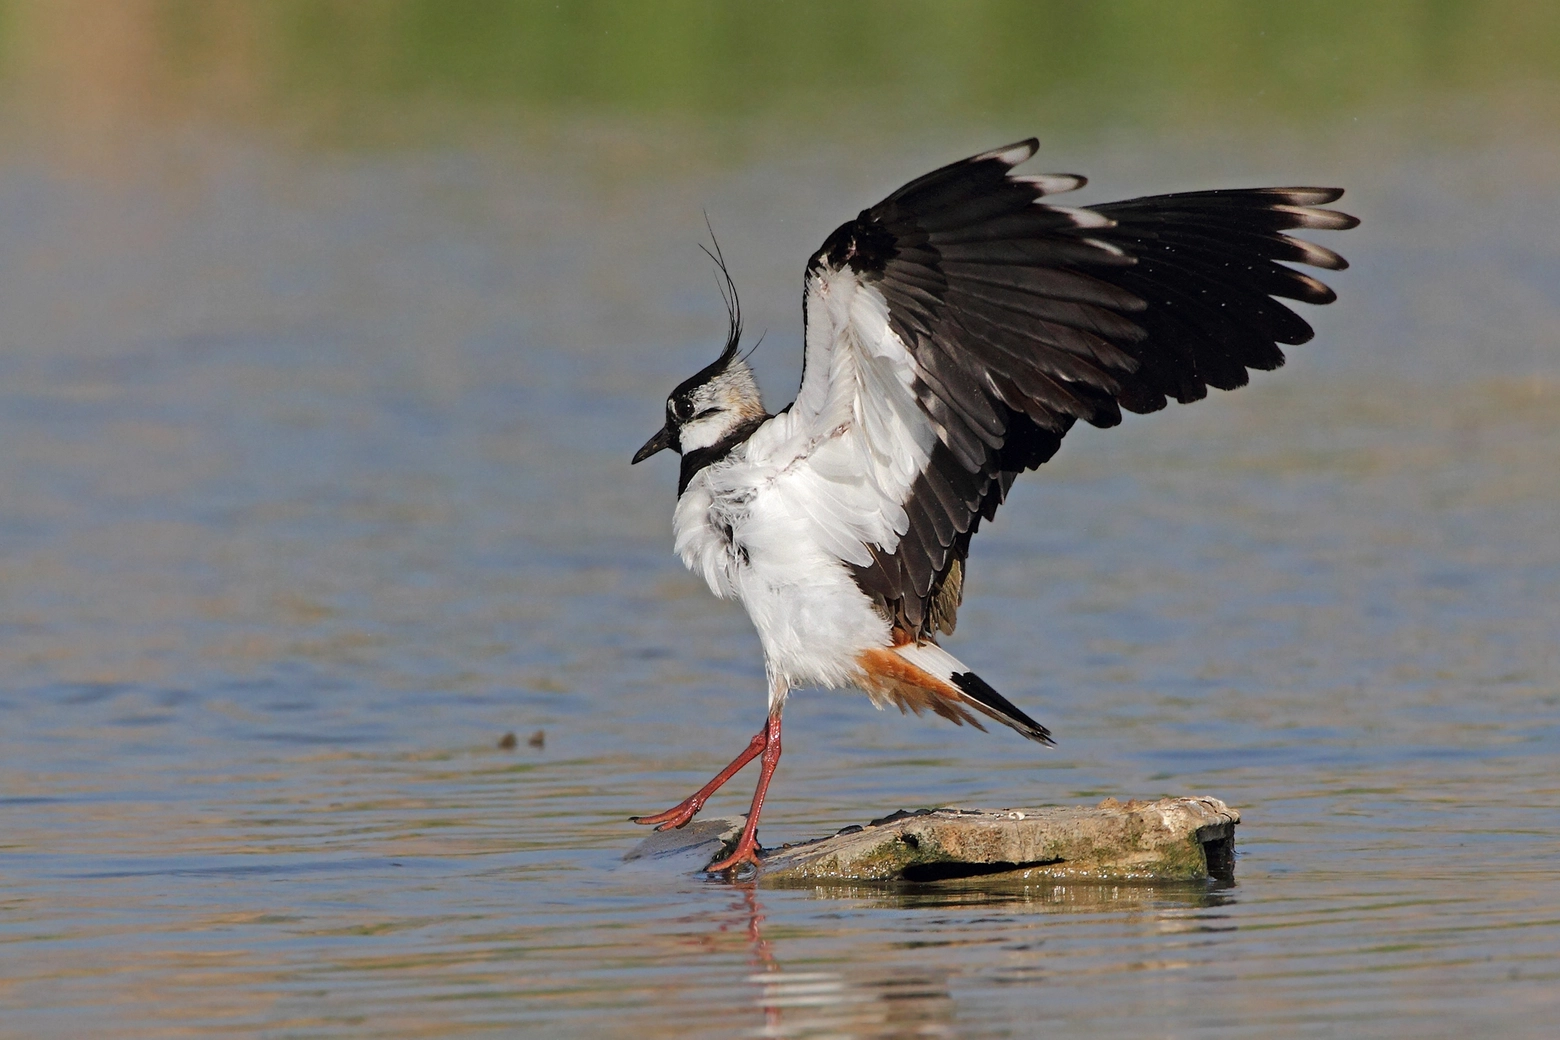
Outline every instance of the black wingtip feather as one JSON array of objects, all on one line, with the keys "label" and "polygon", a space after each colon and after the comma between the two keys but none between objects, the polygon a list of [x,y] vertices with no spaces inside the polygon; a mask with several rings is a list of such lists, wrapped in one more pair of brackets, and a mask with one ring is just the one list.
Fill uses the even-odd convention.
[{"label": "black wingtip feather", "polygon": [[1012,143],[980,154],[964,161],[971,164],[993,160],[999,161],[1010,168],[1020,164],[1035,155],[1040,147],[1038,137],[1031,136]]}]

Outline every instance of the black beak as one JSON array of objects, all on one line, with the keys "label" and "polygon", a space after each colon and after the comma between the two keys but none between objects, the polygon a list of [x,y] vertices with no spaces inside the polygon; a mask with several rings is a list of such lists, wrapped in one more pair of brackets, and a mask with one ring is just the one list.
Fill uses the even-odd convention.
[{"label": "black beak", "polygon": [[673,435],[669,428],[665,426],[650,438],[636,453],[630,464],[638,464],[659,452],[672,446]]}]

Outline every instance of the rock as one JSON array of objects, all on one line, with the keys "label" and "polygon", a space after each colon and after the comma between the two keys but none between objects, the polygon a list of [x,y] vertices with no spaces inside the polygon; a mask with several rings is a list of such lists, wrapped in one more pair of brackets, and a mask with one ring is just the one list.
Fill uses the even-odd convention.
[{"label": "rock", "polygon": [[715,861],[734,845],[745,822],[743,817],[697,819],[680,829],[652,832],[624,856],[624,861],[687,859],[693,869]]},{"label": "rock", "polygon": [[[1108,799],[1094,807],[1050,807],[991,811],[951,808],[896,813],[861,827],[848,827],[833,836],[770,851],[765,855],[758,880],[763,885],[784,886],[831,881],[923,882],[1002,874],[1011,878],[1182,881],[1233,878],[1235,828],[1240,814],[1213,797],[1179,797],[1150,802]],[[709,821],[727,831],[731,821]]]}]

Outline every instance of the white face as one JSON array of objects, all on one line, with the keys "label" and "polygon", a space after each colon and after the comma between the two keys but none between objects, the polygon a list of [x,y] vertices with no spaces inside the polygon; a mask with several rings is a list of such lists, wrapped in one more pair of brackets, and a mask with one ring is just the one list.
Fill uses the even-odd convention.
[{"label": "white face", "polygon": [[684,453],[714,445],[744,423],[764,415],[759,392],[750,371],[744,363],[736,362],[726,370],[694,390],[685,401],[668,400],[668,413],[677,423],[679,449]]}]

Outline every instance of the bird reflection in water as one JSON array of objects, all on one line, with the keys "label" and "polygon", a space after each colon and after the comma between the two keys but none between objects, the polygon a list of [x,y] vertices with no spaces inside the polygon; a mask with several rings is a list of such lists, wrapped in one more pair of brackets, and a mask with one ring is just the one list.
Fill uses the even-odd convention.
[{"label": "bird reflection in water", "polygon": [[[786,971],[766,930],[764,906],[752,882],[732,886],[740,896],[719,931],[728,934],[746,932],[755,1005],[762,1010],[764,1023],[754,1035],[781,1038],[825,1035],[856,1038],[955,1036],[949,971],[927,970],[924,947],[988,946],[993,914],[1009,922],[1002,963],[988,966],[988,981],[1031,986],[1055,982],[1056,965],[1047,965],[1034,927],[1045,917],[1044,934],[1099,914],[1115,917],[1122,937],[1183,934],[1200,949],[1217,935],[1235,931],[1226,907],[1237,899],[1234,883],[1151,884],[1054,882],[1017,884],[986,879],[984,883],[889,888],[847,885],[820,887],[811,894],[817,899],[844,901],[860,908],[907,911],[919,918],[911,932],[886,945],[859,935],[858,957],[841,972],[809,955],[809,936],[785,932],[783,946],[793,963],[803,959],[813,971]],[[1183,970],[1191,960],[1190,947],[1180,949],[1185,957],[1145,958],[1132,946],[1131,961],[1136,970]]]},{"label": "bird reflection in water", "polygon": [[764,912],[754,884],[741,885],[742,902],[732,907],[745,912],[753,973],[746,980],[760,988],[754,1002],[764,1013],[764,1025],[756,1036],[782,1038],[825,1035],[855,1038],[934,1037],[952,1036],[953,1004],[946,977],[898,972],[891,977],[867,980],[850,978],[835,970],[786,971],[775,956],[770,941],[764,936]]}]

